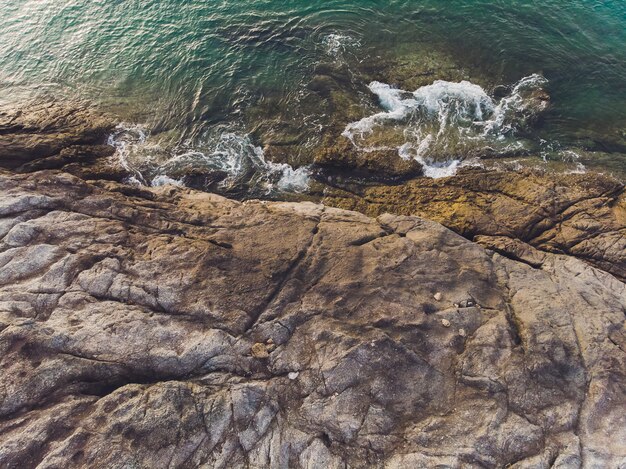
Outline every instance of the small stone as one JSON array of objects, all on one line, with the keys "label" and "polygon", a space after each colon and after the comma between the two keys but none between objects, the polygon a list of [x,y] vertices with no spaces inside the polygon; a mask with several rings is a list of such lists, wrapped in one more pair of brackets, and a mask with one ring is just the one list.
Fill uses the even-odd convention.
[{"label": "small stone", "polygon": [[434,294],[434,299],[437,301],[441,301],[441,300],[443,296],[441,292],[438,292]]},{"label": "small stone", "polygon": [[270,344],[274,344],[274,342],[272,338],[270,338],[265,342],[269,345]]},{"label": "small stone", "polygon": [[269,355],[266,345],[262,343],[255,343],[252,347],[251,351],[251,355],[256,358],[262,359],[270,357],[269,356]]},{"label": "small stone", "polygon": [[441,322],[444,327],[446,327],[446,328],[451,326],[451,325],[450,321],[446,319],[442,319],[442,321]]},{"label": "small stone", "polygon": [[473,299],[467,299],[458,303],[454,303],[454,306],[458,308],[466,308],[473,307],[477,304],[476,303]]},{"label": "small stone", "polygon": [[463,328],[459,329],[458,334],[462,337],[466,337],[466,332]]},{"label": "small stone", "polygon": [[299,374],[299,372],[291,372],[288,374],[288,378],[291,380],[294,380],[298,378]]}]

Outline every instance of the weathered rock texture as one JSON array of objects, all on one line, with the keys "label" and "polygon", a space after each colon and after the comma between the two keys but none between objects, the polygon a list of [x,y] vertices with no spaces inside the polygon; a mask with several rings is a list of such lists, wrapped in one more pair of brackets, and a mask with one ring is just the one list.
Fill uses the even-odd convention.
[{"label": "weathered rock texture", "polygon": [[396,214],[421,216],[438,222],[470,239],[475,239],[493,248],[514,253],[519,250],[533,247],[548,252],[572,255],[613,274],[622,280],[626,280],[626,192],[623,184],[614,179],[596,174],[564,174],[560,173],[479,171],[471,170],[453,177],[439,179],[419,178],[400,185],[388,186],[358,187],[352,191],[337,189],[326,190],[325,204],[362,212],[370,216],[377,216],[387,212]]},{"label": "weathered rock texture", "polygon": [[119,180],[127,175],[125,170],[110,158],[114,152],[114,148],[105,144],[108,135],[114,127],[113,120],[95,112],[87,104],[75,103],[63,104],[56,101],[40,101],[21,108],[0,109],[0,168],[5,168],[20,172],[29,172],[45,169],[61,169],[87,179],[96,179],[103,178]]},{"label": "weathered rock texture", "polygon": [[573,257],[536,251],[529,247],[516,261],[479,246],[434,222],[415,217],[383,215],[377,218],[309,203],[238,203],[210,194],[170,188],[139,190],[112,183],[87,183],[66,174],[43,172],[26,175],[0,175],[0,468],[135,467],[394,467],[525,468],[626,467],[626,286],[615,277]]}]

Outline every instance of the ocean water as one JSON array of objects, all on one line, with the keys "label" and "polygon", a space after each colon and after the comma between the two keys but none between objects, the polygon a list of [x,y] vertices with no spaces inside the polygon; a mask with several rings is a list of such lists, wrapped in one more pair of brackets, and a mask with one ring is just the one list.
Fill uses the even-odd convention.
[{"label": "ocean water", "polygon": [[[603,169],[602,155],[610,154],[608,172],[626,167],[626,162],[626,95],[626,3],[622,0],[464,0],[391,0],[327,1],[227,0],[0,0],[0,105],[16,105],[41,96],[67,97],[87,100],[118,117],[121,125],[109,141],[118,148],[118,157],[146,184],[177,180],[176,172],[184,165],[228,172],[226,180],[235,183],[242,177],[265,190],[306,190],[307,168],[292,162],[270,162],[263,154],[262,143],[252,132],[259,107],[296,108],[308,93],[319,64],[334,63],[354,72],[353,81],[363,80],[372,93],[363,95],[363,116],[347,124],[343,134],[365,149],[363,128],[379,123],[398,125],[411,107],[421,109],[402,129],[405,139],[397,144],[400,155],[428,162],[432,176],[453,174],[468,144],[491,136],[490,147],[509,136],[496,121],[503,115],[502,99],[512,100],[514,86],[530,76],[544,81],[552,103],[540,126],[522,140],[506,140],[506,145],[521,145],[545,159],[579,159]],[[456,65],[486,77],[479,83],[443,80],[414,89],[403,90],[391,78],[385,82],[367,79],[357,70],[377,70],[393,59],[401,62],[412,53],[423,54],[432,49]],[[308,105],[297,112],[298,125],[309,128],[313,136],[325,110]],[[508,85],[508,98],[493,95],[496,84]],[[433,106],[439,118],[428,120],[423,110]],[[406,102],[389,105],[390,96]],[[448,146],[455,139],[463,145]],[[448,111],[457,115],[440,117]]]}]

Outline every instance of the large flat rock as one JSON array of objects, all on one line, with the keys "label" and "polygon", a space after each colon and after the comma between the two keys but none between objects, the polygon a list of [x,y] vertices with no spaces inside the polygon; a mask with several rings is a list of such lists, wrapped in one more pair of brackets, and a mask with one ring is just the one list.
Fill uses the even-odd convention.
[{"label": "large flat rock", "polygon": [[173,187],[145,190],[109,183],[88,183],[67,174],[40,172],[26,175],[0,174],[0,468],[135,467],[291,467],[322,468],[345,467],[561,468],[626,467],[626,286],[614,276],[573,257],[525,248],[516,260],[483,248],[437,223],[416,217],[384,214],[374,219],[358,213],[307,203],[234,202],[217,196]]}]

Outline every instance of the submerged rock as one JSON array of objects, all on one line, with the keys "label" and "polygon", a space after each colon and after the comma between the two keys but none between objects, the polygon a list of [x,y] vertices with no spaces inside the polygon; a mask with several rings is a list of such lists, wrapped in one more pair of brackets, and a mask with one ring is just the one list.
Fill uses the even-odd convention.
[{"label": "submerged rock", "polygon": [[335,173],[348,175],[352,178],[361,177],[371,181],[400,180],[422,175],[422,165],[414,159],[404,159],[400,157],[395,149],[384,150],[360,151],[346,138],[340,138],[336,144],[326,146],[316,154],[314,162],[321,167],[328,170],[333,174]]},{"label": "submerged rock", "polygon": [[370,51],[365,56],[372,54],[372,60],[364,60],[362,55],[333,62],[317,64],[302,91],[294,98],[290,93],[275,91],[266,93],[258,102],[245,112],[245,118],[256,141],[260,142],[269,161],[287,163],[295,167],[313,163],[345,171],[356,171],[374,179],[404,178],[421,174],[421,164],[411,158],[402,158],[398,153],[398,148],[403,142],[403,134],[384,131],[371,141],[372,146],[382,148],[374,151],[362,151],[342,135],[350,124],[365,118],[372,113],[380,112],[376,97],[368,86],[373,80],[412,90],[428,85],[438,80],[487,82],[485,78],[458,66],[449,54],[433,49],[432,45],[411,45],[408,50],[399,52],[397,56],[379,57],[380,51]]},{"label": "submerged rock", "polygon": [[[525,261],[530,255],[504,256],[460,236],[439,224],[419,217],[384,214],[376,218],[311,203],[239,202],[179,187],[133,188],[112,182],[86,182],[66,174],[46,171],[23,175],[0,173],[0,466],[5,467],[463,467],[581,467],[620,467],[626,463],[626,315],[626,286],[614,276],[571,256],[546,252],[532,265]],[[465,234],[495,226],[500,236],[508,234],[559,250],[567,233],[587,233],[595,225],[596,237],[609,236],[601,227],[611,218],[623,228],[623,189],[609,181],[570,177],[548,184],[543,176],[482,176],[474,193],[452,181],[408,184],[383,208],[381,188],[350,202],[371,213],[400,207],[401,193],[408,212],[425,210],[418,201],[429,196],[433,214]],[[432,291],[446,291],[446,298],[473,298],[482,308],[437,310]],[[552,191],[551,206],[544,206],[545,191]],[[261,361],[250,354],[256,349],[264,351]],[[442,328],[442,318],[455,328]]]}]

